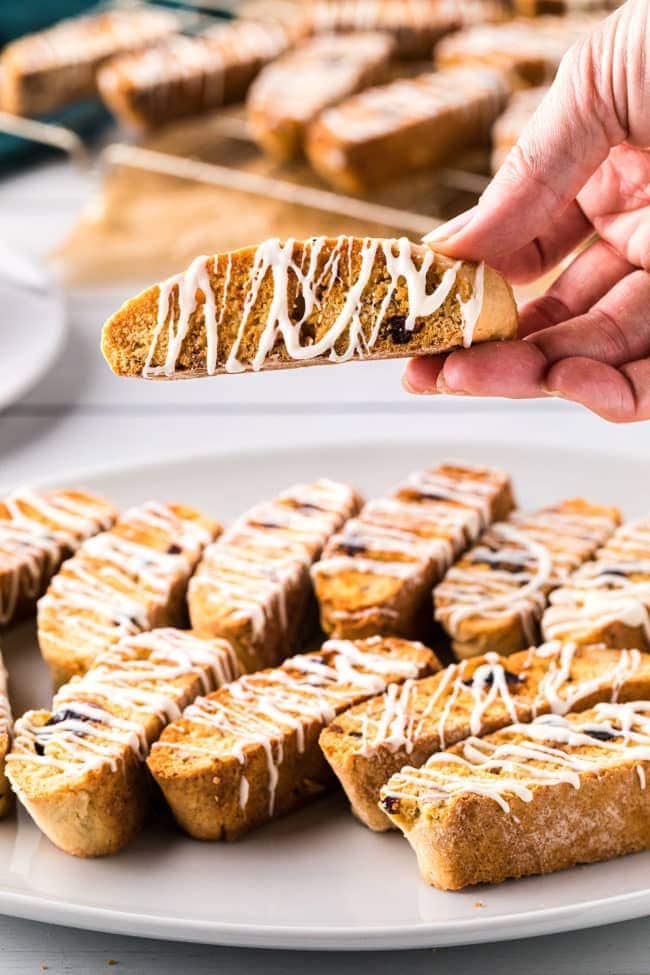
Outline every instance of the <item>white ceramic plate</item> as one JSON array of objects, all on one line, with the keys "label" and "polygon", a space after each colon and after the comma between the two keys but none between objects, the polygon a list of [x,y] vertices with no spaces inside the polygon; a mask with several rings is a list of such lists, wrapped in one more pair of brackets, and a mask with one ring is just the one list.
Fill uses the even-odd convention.
[{"label": "white ceramic plate", "polygon": [[0,411],[18,400],[43,377],[56,360],[62,348],[66,332],[66,321],[62,296],[44,271],[23,258],[9,253],[0,243]]},{"label": "white ceramic plate", "polygon": [[[76,860],[56,850],[23,814],[0,825],[0,912],[19,916],[111,932],[245,946],[334,949],[411,948],[499,940],[575,929],[650,914],[650,853],[557,874],[452,894],[433,891],[420,882],[413,853],[399,834],[374,835],[352,820],[340,796],[333,796],[254,833],[238,844],[204,844],[186,838],[169,823],[152,826],[118,857],[92,861]],[[222,455],[115,470],[69,480],[102,492],[124,506],[156,496],[196,503],[226,521],[255,501],[296,480],[323,475],[352,480],[368,492],[380,492],[409,471],[450,455],[433,437],[428,443],[364,445]],[[564,452],[546,448],[464,443],[454,449],[458,457],[501,465],[512,471],[522,502],[528,506],[582,492],[595,500],[618,502],[631,517],[647,509],[648,462],[571,449]],[[36,650],[32,626],[26,625],[7,634],[4,641],[16,712],[48,701],[48,679]]]}]

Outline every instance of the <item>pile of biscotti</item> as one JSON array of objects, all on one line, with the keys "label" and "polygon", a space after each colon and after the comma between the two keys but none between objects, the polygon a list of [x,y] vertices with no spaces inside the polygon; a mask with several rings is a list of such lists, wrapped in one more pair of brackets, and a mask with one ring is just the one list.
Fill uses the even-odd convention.
[{"label": "pile of biscotti", "polygon": [[[204,18],[198,26],[172,10],[143,7],[102,11],[67,20],[7,44],[0,54],[0,108],[22,115],[41,115],[80,100],[99,96],[119,121],[136,130],[151,131],[172,122],[245,100],[251,135],[270,157],[283,163],[305,155],[316,173],[339,190],[363,194],[416,171],[435,167],[476,146],[489,146],[492,129],[510,98],[522,88],[550,83],[567,48],[617,3],[605,0],[574,4],[569,0],[463,0],[318,0],[282,7],[275,18],[263,21],[243,17],[227,22]],[[504,150],[503,125],[495,130],[496,161]],[[515,120],[518,128],[530,115],[521,99]]]},{"label": "pile of biscotti", "polygon": [[579,499],[562,500],[529,512],[518,510],[507,473],[469,464],[443,463],[409,476],[388,493],[366,502],[354,487],[328,479],[298,484],[250,509],[225,529],[212,516],[184,505],[152,500],[121,513],[103,499],[79,490],[19,490],[0,502],[0,624],[6,628],[36,611],[39,646],[56,688],[50,709],[27,712],[12,725],[6,678],[0,684],[0,811],[10,812],[12,790],[53,844],[76,856],[115,854],[150,823],[152,784],[157,783],[182,831],[203,840],[233,840],[341,786],[358,820],[378,832],[398,827],[413,846],[425,881],[444,890],[550,871],[650,848],[650,519],[624,524],[616,507]]}]

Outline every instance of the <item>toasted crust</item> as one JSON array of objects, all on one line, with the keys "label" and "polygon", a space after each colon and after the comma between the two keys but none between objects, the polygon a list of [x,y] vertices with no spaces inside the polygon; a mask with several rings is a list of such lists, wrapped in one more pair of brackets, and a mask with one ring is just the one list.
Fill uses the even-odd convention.
[{"label": "toasted crust", "polygon": [[301,154],[306,128],[325,109],[364,87],[384,80],[394,47],[391,37],[380,33],[359,32],[347,35],[326,34],[314,37],[263,70],[251,88],[247,101],[248,121],[254,138],[265,152],[279,160],[288,160]]},{"label": "toasted crust", "polygon": [[84,543],[75,556],[64,564],[38,605],[38,638],[41,652],[52,673],[53,683],[57,686],[86,671],[97,656],[114,646],[125,636],[162,626],[182,626],[186,620],[185,596],[189,579],[206,546],[221,533],[221,525],[194,509],[181,505],[150,502],[123,514],[112,529]]},{"label": "toasted crust", "polygon": [[24,36],[5,47],[0,58],[2,85],[0,92],[0,108],[16,114],[32,114],[52,111],[74,101],[96,95],[96,72],[110,57],[121,52],[146,47],[178,29],[178,20],[170,10],[141,8],[134,10],[114,10],[63,21],[49,29]]},{"label": "toasted crust", "polygon": [[78,678],[61,688],[54,699],[52,711],[30,711],[16,723],[16,739],[6,764],[14,790],[41,830],[57,846],[71,855],[90,857],[115,853],[133,838],[145,820],[148,804],[149,785],[143,758],[167,722],[200,693],[206,693],[239,676],[240,668],[232,647],[222,640],[199,640],[192,632],[162,629],[122,640],[113,650],[101,656],[83,678]]},{"label": "toasted crust", "polygon": [[476,883],[497,883],[511,877],[550,873],[579,864],[599,861],[650,848],[650,794],[646,786],[650,765],[650,703],[638,702],[625,705],[605,704],[583,714],[525,725],[517,724],[482,740],[474,739],[433,757],[421,770],[406,768],[392,778],[382,791],[382,805],[413,846],[424,881],[441,889],[456,890]]},{"label": "toasted crust", "polygon": [[152,750],[148,765],[180,825],[193,837],[210,840],[239,838],[251,829],[292,810],[330,789],[335,780],[318,747],[318,736],[329,717],[355,701],[359,701],[395,682],[436,670],[440,666],[434,654],[425,647],[399,640],[375,638],[354,644],[343,641],[329,641],[320,652],[291,658],[280,668],[245,677],[187,709],[183,717],[168,727]]},{"label": "toasted crust", "polygon": [[443,464],[412,477],[410,482],[399,487],[387,498],[371,502],[331,540],[312,572],[323,628],[328,634],[339,637],[358,638],[378,633],[423,638],[431,626],[431,587],[442,575],[456,554],[477,537],[481,530],[495,518],[504,518],[514,505],[507,475],[489,469]]},{"label": "toasted crust", "polygon": [[242,99],[260,68],[285,50],[291,42],[293,33],[279,24],[234,21],[194,36],[176,35],[148,50],[135,52],[112,58],[99,72],[97,82],[101,97],[116,117],[132,127],[148,130],[167,124],[172,120],[200,113]]},{"label": "toasted crust", "polygon": [[101,531],[109,529],[117,517],[117,510],[102,499],[79,490],[37,491],[22,488],[0,501],[0,628],[34,611],[37,599],[42,595],[51,578],[65,560],[73,554],[84,540]]},{"label": "toasted crust", "polygon": [[462,150],[488,141],[492,124],[504,106],[510,88],[500,72],[482,67],[469,67],[399,79],[386,86],[373,88],[352,97],[322,114],[309,130],[306,146],[307,157],[315,171],[335,187],[347,193],[365,193],[411,173],[440,166]]},{"label": "toasted crust", "polygon": [[345,520],[359,510],[363,499],[351,486],[320,479],[310,484],[296,484],[271,501],[257,505],[245,514],[213,545],[208,548],[189,587],[188,602],[192,626],[203,635],[223,637],[233,643],[246,673],[275,665],[314,638],[317,628],[317,611],[309,575],[309,564],[319,557],[326,542]]},{"label": "toasted crust", "polygon": [[609,538],[621,521],[619,509],[591,504],[581,499],[570,499],[529,514],[514,512],[506,522],[492,525],[474,547],[463,555],[434,590],[435,618],[452,638],[452,647],[457,657],[465,658],[488,652],[509,654],[539,642],[539,623],[550,592],[559,586]]},{"label": "toasted crust", "polygon": [[582,643],[600,641],[615,647],[635,645],[644,650],[650,650],[650,517],[640,521],[623,525],[597,554],[595,560],[582,566],[559,588],[551,594],[550,603],[543,616],[542,630],[550,638],[570,639]]},{"label": "toasted crust", "polygon": [[[407,241],[340,237],[298,242],[268,241],[258,246],[195,261],[186,272],[151,288],[127,302],[104,325],[101,351],[117,375],[177,379],[233,372],[331,363],[352,358],[389,358],[442,352],[471,342],[513,338],[517,327],[516,308],[509,285],[493,269],[453,261]],[[169,326],[173,323],[176,340],[170,340]],[[305,275],[300,284],[295,268]],[[441,303],[432,300],[435,288]]]},{"label": "toasted crust", "polygon": [[527,724],[537,715],[585,710],[600,702],[650,699],[650,656],[636,652],[554,643],[503,658],[493,655],[467,660],[436,675],[406,684],[399,694],[382,695],[342,713],[320,736],[320,746],[349,798],[353,812],[367,827],[379,831],[391,828],[390,820],[378,804],[381,787],[405,765],[419,767],[433,754],[474,735],[484,736],[516,720]]}]

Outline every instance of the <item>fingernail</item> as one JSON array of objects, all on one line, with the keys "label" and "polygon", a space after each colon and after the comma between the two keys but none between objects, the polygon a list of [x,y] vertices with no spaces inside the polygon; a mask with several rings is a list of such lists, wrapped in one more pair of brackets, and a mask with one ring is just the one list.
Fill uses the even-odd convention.
[{"label": "fingernail", "polygon": [[449,386],[445,377],[444,370],[439,373],[437,380],[437,392],[446,395],[465,395],[463,390],[453,388]]},{"label": "fingernail", "polygon": [[429,233],[422,238],[423,242],[428,243],[433,243],[448,239],[466,226],[472,219],[477,209],[476,205],[469,210],[435,228]]}]

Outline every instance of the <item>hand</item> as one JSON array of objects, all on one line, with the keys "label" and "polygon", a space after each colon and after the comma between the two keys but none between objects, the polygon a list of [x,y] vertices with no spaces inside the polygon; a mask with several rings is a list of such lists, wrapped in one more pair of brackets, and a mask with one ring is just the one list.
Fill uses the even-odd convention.
[{"label": "hand", "polygon": [[650,419],[650,6],[647,0],[630,0],[569,52],[550,91],[476,207],[424,238],[444,254],[469,260],[486,260],[515,284],[531,281],[550,269],[596,232],[599,238],[580,252],[544,295],[521,309],[519,341],[481,345],[449,355],[409,361],[404,379],[406,390],[417,393],[448,393],[525,398],[552,395],[579,402],[611,422]]}]

